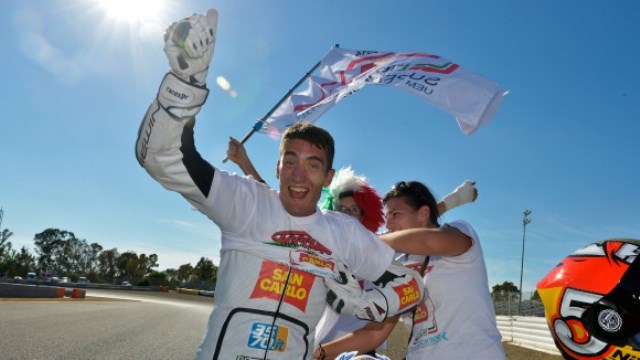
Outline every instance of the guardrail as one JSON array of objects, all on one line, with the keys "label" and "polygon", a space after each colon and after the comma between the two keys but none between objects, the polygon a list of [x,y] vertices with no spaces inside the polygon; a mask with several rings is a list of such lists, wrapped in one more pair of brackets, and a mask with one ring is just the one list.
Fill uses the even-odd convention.
[{"label": "guardrail", "polygon": [[177,288],[176,291],[178,293],[192,295],[205,296],[210,297],[214,297],[215,294],[214,291],[202,290],[183,288]]},{"label": "guardrail", "polygon": [[514,344],[520,346],[557,355],[561,355],[556,347],[548,326],[544,317],[524,316],[506,316],[496,315],[497,326],[502,336],[503,340]]}]

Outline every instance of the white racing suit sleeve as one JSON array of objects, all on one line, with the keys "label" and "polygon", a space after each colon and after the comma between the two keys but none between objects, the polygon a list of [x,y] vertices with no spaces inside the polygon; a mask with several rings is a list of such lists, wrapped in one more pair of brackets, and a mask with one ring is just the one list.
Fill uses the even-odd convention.
[{"label": "white racing suit sleeve", "polygon": [[421,276],[416,271],[394,263],[387,270],[374,284],[377,286],[372,289],[363,291],[353,276],[348,270],[346,265],[338,264],[338,271],[342,278],[341,282],[325,277],[325,283],[329,290],[327,297],[327,304],[338,313],[346,313],[354,315],[360,319],[378,322],[382,322],[388,317],[401,314],[411,310],[423,300],[425,292]]},{"label": "white racing suit sleeve", "polygon": [[166,188],[180,193],[195,206],[202,204],[209,194],[215,169],[199,155],[195,148],[193,136],[193,129],[195,118],[205,101],[209,92],[205,84],[209,66],[213,56],[217,29],[218,12],[212,9],[203,14],[194,14],[170,25],[166,30],[164,51],[168,58],[171,71],[163,78],[156,98],[148,109],[140,126],[136,143],[136,156],[138,161],[152,177]]},{"label": "white racing suit sleeve", "polygon": [[170,72],[163,79],[156,98],[148,109],[140,126],[136,143],[136,156],[138,161],[152,177],[163,185],[167,189],[179,192],[193,204],[201,204],[209,194],[214,172],[214,168],[199,155],[195,148],[193,137],[193,127],[195,123],[195,115],[199,112],[207,97],[209,90],[205,87],[195,86],[187,83],[177,76]]}]

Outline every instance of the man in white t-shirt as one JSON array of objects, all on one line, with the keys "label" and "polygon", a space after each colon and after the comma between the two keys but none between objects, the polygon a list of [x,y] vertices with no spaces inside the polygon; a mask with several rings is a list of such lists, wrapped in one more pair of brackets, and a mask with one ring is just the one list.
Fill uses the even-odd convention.
[{"label": "man in white t-shirt", "polygon": [[[399,258],[405,265],[424,274],[424,284],[427,296],[417,308],[402,320],[410,327],[411,334],[406,359],[449,359],[454,358],[488,360],[506,359],[501,342],[501,336],[497,328],[495,315],[489,291],[486,269],[478,236],[467,222],[457,221],[442,225],[438,223],[439,213],[435,198],[424,184],[413,181],[396,183],[384,197],[386,226],[390,233],[379,236],[401,254]],[[395,326],[399,317],[392,317],[381,323],[371,323],[347,336],[323,345],[323,352],[328,359],[345,351],[359,351],[374,347],[386,339]],[[317,351],[316,358],[322,358]]]},{"label": "man in white t-shirt", "polygon": [[163,78],[157,96],[148,109],[141,124],[136,145],[137,160],[149,174],[165,188],[179,193],[221,228],[221,259],[217,276],[215,307],[197,355],[197,359],[310,359],[314,343],[314,330],[328,301],[338,311],[345,303],[330,297],[328,286],[354,276],[377,282],[378,288],[361,299],[357,308],[351,306],[349,311],[369,320],[379,321],[417,304],[421,298],[398,298],[404,291],[424,295],[417,272],[392,264],[393,250],[368,231],[355,219],[333,212],[322,213],[317,207],[322,187],[329,185],[333,176],[334,142],[329,132],[309,124],[294,124],[283,135],[276,171],[280,183],[278,192],[249,178],[230,174],[211,165],[196,151],[193,134],[195,118],[208,95],[206,79],[214,48],[218,16],[216,10],[209,10],[205,15],[195,14],[171,25],[165,35],[165,50],[171,70]]}]

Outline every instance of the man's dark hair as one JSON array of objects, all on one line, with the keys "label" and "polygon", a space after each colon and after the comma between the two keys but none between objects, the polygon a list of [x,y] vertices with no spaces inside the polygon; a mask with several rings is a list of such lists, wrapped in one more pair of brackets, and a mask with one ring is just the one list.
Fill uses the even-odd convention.
[{"label": "man's dark hair", "polygon": [[282,140],[280,146],[280,153],[284,152],[284,145],[286,141],[296,139],[304,140],[325,151],[327,158],[327,162],[325,172],[327,172],[333,168],[333,162],[335,151],[334,139],[326,130],[310,123],[303,122],[299,122],[286,129],[282,136]]},{"label": "man's dark hair", "polygon": [[430,221],[439,227],[438,217],[440,216],[436,199],[427,186],[420,182],[416,181],[400,181],[394,185],[394,187],[385,194],[383,198],[383,204],[385,205],[391,198],[405,198],[408,205],[413,209],[417,211],[419,208],[426,205],[430,210]]}]

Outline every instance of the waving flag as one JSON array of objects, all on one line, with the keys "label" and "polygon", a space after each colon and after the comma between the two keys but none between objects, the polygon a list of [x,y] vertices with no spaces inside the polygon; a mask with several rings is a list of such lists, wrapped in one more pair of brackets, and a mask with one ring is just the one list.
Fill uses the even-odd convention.
[{"label": "waving flag", "polygon": [[421,98],[430,104],[454,116],[463,133],[469,135],[488,122],[495,114],[502,100],[503,92],[497,84],[454,63],[437,55],[422,53],[403,53],[349,50],[335,47],[320,62],[320,76],[308,76],[306,88],[287,97],[262,123],[262,128],[255,128],[260,132],[270,134],[280,134],[288,127],[299,121],[314,122],[334,105],[346,96],[359,90],[368,84],[392,86],[401,89]]}]

